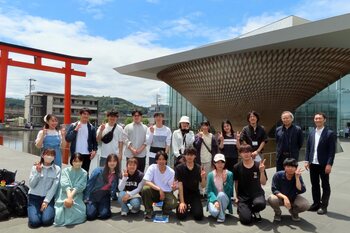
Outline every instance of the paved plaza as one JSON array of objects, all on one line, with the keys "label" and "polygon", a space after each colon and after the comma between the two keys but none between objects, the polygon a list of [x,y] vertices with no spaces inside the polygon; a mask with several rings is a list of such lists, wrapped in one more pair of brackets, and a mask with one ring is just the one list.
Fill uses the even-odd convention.
[{"label": "paved plaza", "polygon": [[[330,202],[327,215],[321,216],[313,212],[308,212],[300,214],[301,222],[293,222],[287,210],[282,207],[282,222],[278,223],[273,222],[273,210],[268,205],[262,213],[263,221],[249,226],[245,226],[239,223],[235,206],[233,215],[227,215],[225,223],[221,224],[217,223],[213,218],[208,217],[206,210],[204,221],[196,222],[191,218],[183,222],[177,220],[174,213],[170,216],[169,223],[155,223],[144,220],[142,213],[125,217],[120,216],[120,207],[114,200],[112,204],[112,218],[105,221],[98,220],[78,225],[67,227],[44,227],[36,229],[30,229],[27,225],[27,218],[13,218],[7,221],[0,222],[0,233],[6,233],[39,232],[52,233],[59,232],[104,233],[112,232],[116,233],[121,232],[142,232],[146,233],[185,232],[197,233],[214,232],[276,232],[274,233],[301,232],[334,233],[344,233],[349,232],[350,225],[350,141],[340,142],[344,152],[336,154],[335,161],[330,180],[332,191]],[[33,163],[38,160],[37,156],[12,150],[6,147],[0,146],[0,168],[6,168],[9,170],[17,170],[17,180],[28,180],[29,172]],[[311,203],[311,187],[309,179],[309,173],[306,171],[302,174],[308,191],[304,195]],[[271,194],[270,188],[271,182],[275,169],[268,169],[267,172],[269,180],[264,188],[266,192],[266,198]]]}]

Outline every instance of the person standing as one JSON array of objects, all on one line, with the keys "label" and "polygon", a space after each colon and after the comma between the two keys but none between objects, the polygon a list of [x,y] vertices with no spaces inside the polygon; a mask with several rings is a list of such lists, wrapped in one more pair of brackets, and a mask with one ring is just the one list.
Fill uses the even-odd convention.
[{"label": "person standing", "polygon": [[155,157],[157,164],[151,164],[148,168],[144,176],[145,185],[144,186],[141,193],[142,199],[145,209],[145,219],[152,219],[153,209],[152,203],[163,201],[163,205],[162,208],[163,214],[168,214],[171,210],[177,208],[178,204],[177,200],[173,193],[174,188],[174,170],[165,164],[167,164],[168,155],[163,151],[158,151]]},{"label": "person standing", "polygon": [[194,134],[192,130],[190,130],[190,118],[187,116],[182,116],[179,121],[179,129],[178,129],[173,132],[172,139],[172,148],[174,156],[174,164],[175,166],[180,163],[183,158],[184,152],[188,147],[192,147],[193,146],[194,138]]},{"label": "person standing", "polygon": [[301,128],[293,123],[294,117],[292,113],[288,111],[284,111],[281,115],[282,125],[276,128],[275,134],[276,142],[276,172],[284,170],[283,163],[286,158],[294,158],[297,162],[299,159],[299,152],[303,144],[304,137]]},{"label": "person standing", "polygon": [[[336,147],[336,137],[333,131],[325,126],[326,120],[326,115],[321,112],[314,114],[314,121],[316,128],[310,132],[307,140],[305,162],[305,168],[310,171],[310,177],[312,188],[312,193],[313,203],[308,211],[317,211],[318,214],[322,215],[327,213],[327,209],[329,202],[331,191],[329,180],[329,176],[332,170],[335,155]],[[321,198],[320,178],[322,182],[322,188],[323,192]]]},{"label": "person standing", "polygon": [[196,151],[195,147],[190,147],[184,150],[185,164],[179,164],[175,169],[175,176],[178,182],[179,201],[179,205],[176,212],[177,218],[180,220],[186,220],[188,213],[192,213],[194,220],[202,220],[203,216],[203,207],[201,202],[201,198],[199,188],[199,183],[203,189],[206,185],[206,176],[205,172],[199,165],[195,163]]},{"label": "person standing", "polygon": [[170,149],[171,142],[171,138],[172,134],[170,129],[163,124],[164,120],[164,113],[160,112],[155,112],[154,115],[155,125],[150,126],[147,130],[146,137],[146,142],[148,146],[149,144],[149,150],[147,153],[149,160],[149,165],[154,164],[155,162],[155,156],[158,151],[163,151],[168,154]]},{"label": "person standing", "polygon": [[289,211],[291,215],[293,221],[300,221],[299,213],[306,211],[310,207],[309,203],[301,194],[305,192],[306,188],[301,175],[303,171],[301,168],[298,168],[298,162],[293,158],[286,158],[283,163],[284,171],[279,171],[274,174],[271,187],[272,193],[268,199],[268,202],[275,212],[274,221],[281,221],[281,211],[280,206],[285,206]]},{"label": "person standing", "polygon": [[72,165],[73,153],[78,153],[82,155],[83,161],[82,167],[85,171],[89,172],[91,160],[95,157],[97,149],[96,132],[95,127],[89,122],[89,118],[91,113],[88,108],[82,108],[79,113],[80,115],[80,120],[76,122],[71,124],[66,135],[66,141],[71,143],[70,148],[71,155],[70,162]]},{"label": "person standing", "polygon": [[203,167],[207,175],[208,173],[212,171],[213,160],[214,156],[218,151],[218,147],[217,142],[213,134],[209,132],[210,128],[210,124],[209,121],[203,121],[201,124],[200,132],[195,136],[195,140],[193,144],[197,151],[196,159],[196,163],[197,163]]},{"label": "person standing", "polygon": [[232,202],[231,198],[233,195],[233,174],[228,169],[224,169],[225,165],[225,156],[222,154],[216,154],[214,157],[214,163],[215,169],[208,174],[207,181],[207,187],[208,203],[207,205],[209,213],[214,217],[217,218],[217,222],[221,223],[225,221],[225,212],[227,208],[232,215]]},{"label": "person standing", "polygon": [[221,126],[222,132],[219,132],[219,148],[221,152],[225,155],[225,169],[227,169],[233,173],[233,169],[234,165],[238,162],[238,156],[237,147],[239,147],[240,143],[240,133],[238,132],[235,133],[232,126],[231,122],[228,120],[224,120]]},{"label": "person standing", "polygon": [[260,214],[260,211],[264,210],[266,206],[265,193],[261,186],[266,184],[267,178],[265,167],[265,159],[258,162],[254,161],[252,156],[253,148],[249,145],[241,145],[239,151],[242,160],[234,166],[234,174],[233,178],[235,183],[237,210],[239,217],[240,222],[245,225],[252,223],[253,218],[259,222],[263,221]]},{"label": "person standing", "polygon": [[106,162],[107,156],[111,154],[115,154],[118,155],[118,158],[120,162],[122,161],[123,141],[123,131],[122,127],[117,124],[117,121],[119,116],[117,111],[113,110],[107,112],[107,118],[108,122],[106,124],[102,124],[98,129],[97,131],[97,135],[96,139],[99,143],[100,140],[102,144],[101,149],[100,163],[100,167],[104,166]]},{"label": "person standing", "polygon": [[139,110],[134,110],[132,113],[133,122],[125,126],[123,133],[123,139],[125,146],[124,154],[127,159],[134,157],[137,158],[139,170],[143,173],[145,168],[146,152],[146,138],[147,126],[145,126],[142,122],[142,112]]},{"label": "person standing", "polygon": [[267,135],[263,127],[258,124],[260,119],[260,115],[255,111],[250,111],[247,116],[247,120],[249,124],[243,128],[240,137],[241,142],[248,144],[252,147],[253,151],[252,153],[252,157],[255,161],[259,162],[262,160],[261,155],[262,152],[264,147],[267,142]]},{"label": "person standing", "polygon": [[49,148],[55,150],[55,158],[54,163],[60,167],[62,166],[62,157],[61,148],[64,148],[66,143],[65,137],[66,133],[65,128],[63,128],[60,130],[57,129],[58,123],[57,117],[55,115],[51,114],[46,114],[43,119],[45,124],[43,128],[43,129],[38,132],[37,137],[35,141],[35,145],[37,148],[41,148],[44,150]]}]

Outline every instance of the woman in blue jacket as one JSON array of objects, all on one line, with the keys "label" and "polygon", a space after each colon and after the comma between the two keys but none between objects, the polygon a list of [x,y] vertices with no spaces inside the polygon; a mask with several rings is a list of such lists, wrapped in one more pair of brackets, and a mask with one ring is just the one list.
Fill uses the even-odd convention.
[{"label": "woman in blue jacket", "polygon": [[225,168],[224,170],[225,164],[225,156],[222,154],[216,154],[214,157],[214,161],[215,169],[208,174],[207,181],[207,185],[208,205],[207,207],[209,212],[213,217],[217,218],[217,222],[225,222],[225,212],[227,208],[232,215],[232,203],[231,198],[233,195],[233,173]]},{"label": "woman in blue jacket", "polygon": [[95,220],[96,218],[105,219],[109,218],[111,215],[111,202],[110,204],[111,197],[111,193],[115,194],[118,183],[119,175],[119,162],[118,158],[116,154],[109,154],[107,158],[106,162],[103,168],[101,167],[96,168],[92,173],[90,178],[89,178],[85,192],[85,200],[87,211],[87,220]]}]

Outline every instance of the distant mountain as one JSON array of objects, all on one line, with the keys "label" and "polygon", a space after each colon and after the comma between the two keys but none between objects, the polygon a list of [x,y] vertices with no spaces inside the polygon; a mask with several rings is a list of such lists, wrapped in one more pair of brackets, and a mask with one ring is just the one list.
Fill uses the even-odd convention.
[{"label": "distant mountain", "polygon": [[133,110],[137,109],[142,111],[143,113],[147,113],[147,108],[145,107],[139,106],[132,103],[124,99],[116,97],[103,96],[101,97],[94,97],[99,100],[98,104],[99,112],[104,112],[113,109],[117,110],[117,111],[123,115],[125,115],[130,114]]},{"label": "distant mountain", "polygon": [[[147,108],[145,107],[139,106],[132,103],[124,99],[116,97],[110,97],[108,96],[98,97],[88,95],[91,97],[98,99],[98,106],[99,112],[104,112],[112,109],[116,109],[121,115],[125,115],[130,114],[133,110],[138,109],[142,111],[143,113],[147,113]],[[6,107],[15,108],[24,108],[24,100],[20,99],[10,98],[6,98]]]},{"label": "distant mountain", "polygon": [[24,101],[23,99],[7,98],[6,99],[6,107],[9,108],[24,108]]}]

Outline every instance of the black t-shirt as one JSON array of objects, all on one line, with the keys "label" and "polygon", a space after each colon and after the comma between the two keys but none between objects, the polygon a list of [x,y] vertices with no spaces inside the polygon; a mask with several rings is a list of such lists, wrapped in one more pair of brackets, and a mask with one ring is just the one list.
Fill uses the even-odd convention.
[{"label": "black t-shirt", "polygon": [[251,146],[252,146],[253,150],[257,150],[262,142],[268,143],[267,142],[267,135],[265,130],[259,125],[257,125],[256,129],[249,125],[246,125],[242,130],[241,137],[241,141],[244,141]]},{"label": "black t-shirt", "polygon": [[[264,191],[261,186],[260,179],[259,162],[254,162],[254,164],[251,168],[247,168],[243,166],[243,161],[240,162],[234,166],[234,177],[233,175],[235,182],[237,179],[238,183],[238,197],[241,199],[245,200],[257,197],[264,194]],[[264,171],[266,177],[267,179],[266,171]]]},{"label": "black t-shirt", "polygon": [[131,191],[137,188],[138,185],[143,179],[144,174],[141,171],[137,170],[136,171],[133,175],[129,175],[129,176],[126,182],[125,186],[124,191]]},{"label": "black t-shirt", "polygon": [[236,140],[235,135],[231,136],[224,135],[224,139],[223,146],[224,146],[221,150],[220,148],[221,153],[225,155],[226,158],[238,158],[238,156],[236,144]]},{"label": "black t-shirt", "polygon": [[201,169],[199,165],[195,163],[195,164],[192,170],[188,169],[188,167],[184,164],[180,164],[176,167],[175,171],[175,175],[176,179],[180,182],[182,182],[184,191],[184,198],[187,199],[188,197],[192,197],[198,195],[200,195],[199,190],[199,184],[201,181]]}]

